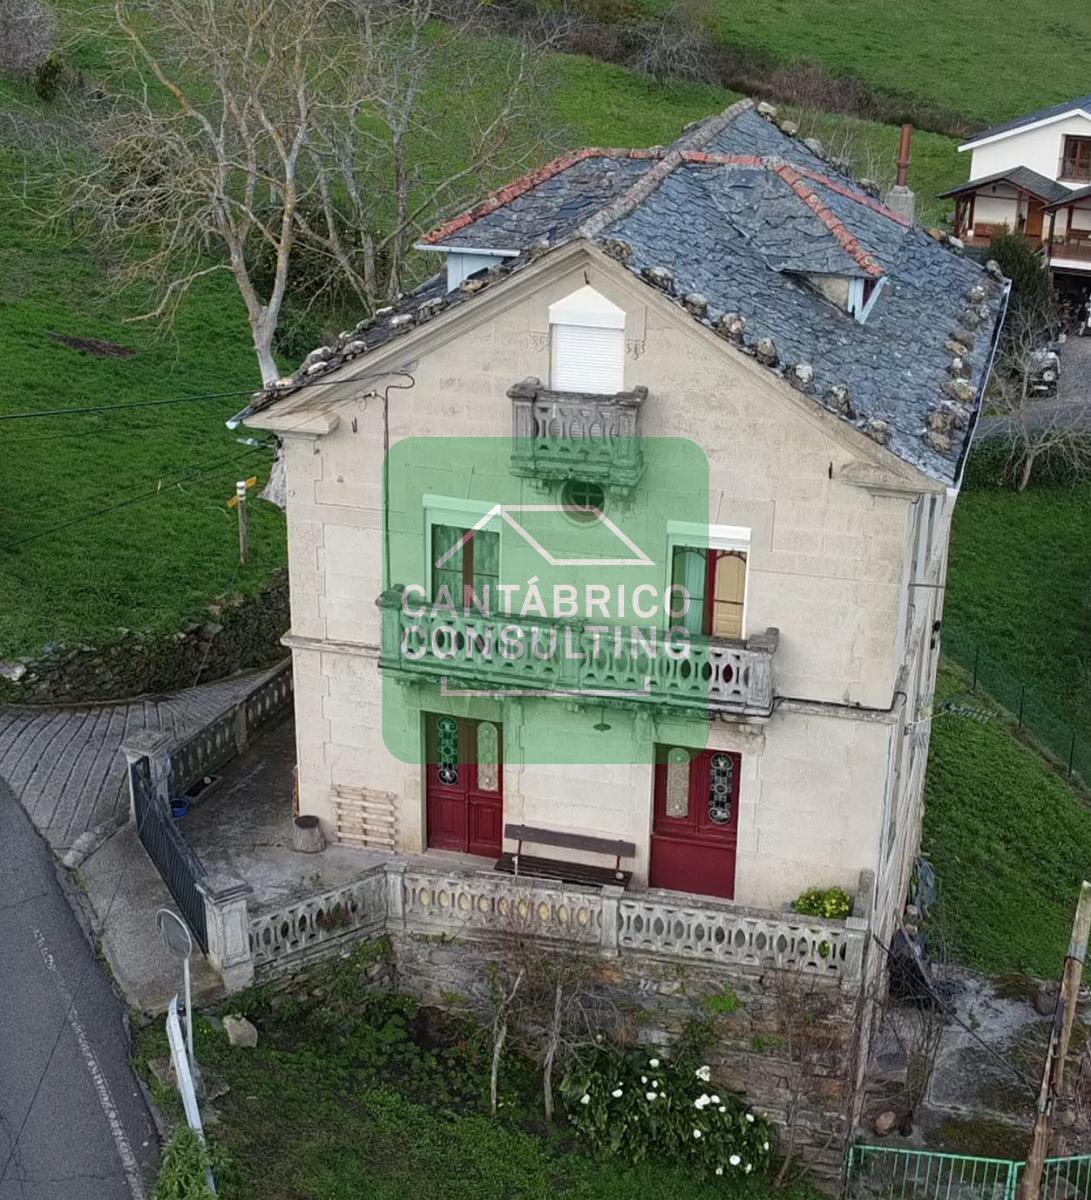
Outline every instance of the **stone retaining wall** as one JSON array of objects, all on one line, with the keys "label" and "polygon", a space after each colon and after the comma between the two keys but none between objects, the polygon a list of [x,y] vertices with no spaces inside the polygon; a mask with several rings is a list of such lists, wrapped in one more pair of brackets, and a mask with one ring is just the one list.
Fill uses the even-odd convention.
[{"label": "stone retaining wall", "polygon": [[[849,1139],[861,999],[858,992],[847,992],[830,981],[809,979],[803,1001],[821,1027],[821,1046],[812,1041],[802,1068],[798,1060],[808,1034],[798,1011],[799,992],[792,992],[787,971],[712,967],[641,954],[598,959],[595,970],[596,985],[607,989],[611,1004],[630,1014],[629,1028],[643,1046],[670,1047],[694,1020],[709,1021],[716,1034],[706,1051],[716,1085],[738,1094],[775,1124],[784,1153],[792,1111],[796,1112],[794,1152],[818,1183],[831,1184],[839,1179]],[[427,934],[390,933],[394,956],[394,985],[423,1004],[443,1008],[464,1006],[482,1019],[489,1019],[489,969],[505,961],[503,942],[483,936],[449,938]],[[733,1011],[718,1011],[738,1002]],[[789,995],[780,996],[786,982]]]},{"label": "stone retaining wall", "polygon": [[782,1151],[794,1122],[794,1149],[815,1176],[832,1181],[839,1177],[852,1117],[860,1031],[869,1027],[863,1007],[871,884],[869,872],[862,875],[857,900],[859,915],[840,921],[806,918],[662,892],[628,896],[621,887],[587,888],[481,871],[439,870],[390,858],[363,872],[351,885],[250,913],[250,971],[262,980],[276,981],[324,957],[348,953],[353,944],[388,937],[392,948],[393,986],[429,1006],[470,1011],[484,1021],[491,1019],[490,983],[530,941],[539,955],[578,957],[586,974],[587,1006],[603,1015],[602,1025],[644,1045],[667,1047],[700,1024],[717,1085],[741,1094],[782,1130]]},{"label": "stone retaining wall", "polygon": [[47,646],[37,655],[0,662],[0,702],[43,704],[103,701],[194,686],[195,681],[212,682],[243,669],[271,665],[286,655],[280,639],[290,626],[287,570],[282,570],[255,596],[221,596],[200,619],[192,619],[174,633],[153,633],[121,629],[114,639],[95,644],[87,643]]}]

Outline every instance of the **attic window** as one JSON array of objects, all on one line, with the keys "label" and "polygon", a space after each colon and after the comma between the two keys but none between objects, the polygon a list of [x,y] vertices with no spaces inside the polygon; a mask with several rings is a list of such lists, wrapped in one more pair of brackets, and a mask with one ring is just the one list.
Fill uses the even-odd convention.
[{"label": "attic window", "polygon": [[863,278],[834,274],[812,273],[801,273],[800,278],[806,285],[831,304],[854,317],[857,322],[864,323],[886,279],[869,277]]},{"label": "attic window", "polygon": [[588,285],[549,306],[551,352],[551,388],[556,391],[611,394],[624,390],[625,312]]},{"label": "attic window", "polygon": [[853,279],[849,281],[849,297],[848,310],[860,324],[865,322],[885,282],[884,278],[869,277],[861,279]]}]

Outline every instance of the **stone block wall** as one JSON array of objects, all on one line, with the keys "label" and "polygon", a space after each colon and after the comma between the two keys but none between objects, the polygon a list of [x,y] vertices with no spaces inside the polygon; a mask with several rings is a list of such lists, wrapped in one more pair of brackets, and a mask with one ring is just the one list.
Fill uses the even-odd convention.
[{"label": "stone block wall", "polygon": [[[669,1049],[695,1020],[705,1022],[716,1032],[706,1051],[715,1084],[739,1095],[778,1128],[782,1154],[791,1135],[795,1153],[820,1185],[832,1187],[839,1179],[850,1129],[858,1034],[862,1019],[860,993],[825,981],[775,969],[713,968],[650,955],[633,954],[617,958],[595,956],[592,972],[595,986],[613,1014],[622,1013],[627,1036],[637,1044]],[[489,969],[505,962],[504,941],[496,938],[394,933],[390,934],[394,957],[393,986],[428,1006],[469,1010],[482,1019],[490,1016]],[[815,1014],[818,1034],[807,1033],[798,1013],[803,1005]],[[795,1114],[794,1136],[788,1133]],[[808,1062],[800,1067],[801,1050]]]},{"label": "stone block wall", "polygon": [[221,596],[206,612],[172,633],[120,629],[114,638],[95,643],[49,645],[34,655],[0,663],[0,702],[40,704],[106,701],[193,686],[195,679],[208,683],[248,668],[269,666],[286,656],[281,641],[290,624],[287,570],[282,570],[255,596]]}]

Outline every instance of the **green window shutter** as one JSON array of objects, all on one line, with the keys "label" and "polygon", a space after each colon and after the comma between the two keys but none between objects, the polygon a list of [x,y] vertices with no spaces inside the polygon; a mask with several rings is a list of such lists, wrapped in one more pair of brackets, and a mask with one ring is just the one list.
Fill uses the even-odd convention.
[{"label": "green window shutter", "polygon": [[[672,625],[682,625],[690,634],[699,635],[703,632],[707,562],[707,551],[693,547],[675,547],[672,562],[672,584],[684,587],[690,604],[684,616],[671,618]],[[681,599],[672,598],[672,607],[676,609]]]}]

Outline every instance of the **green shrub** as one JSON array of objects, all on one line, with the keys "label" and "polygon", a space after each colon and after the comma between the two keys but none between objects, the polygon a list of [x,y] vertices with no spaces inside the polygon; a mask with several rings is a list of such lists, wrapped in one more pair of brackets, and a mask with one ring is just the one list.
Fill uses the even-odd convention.
[{"label": "green shrub", "polygon": [[206,1147],[188,1126],[182,1125],[175,1129],[164,1150],[159,1174],[150,1200],[213,1200],[213,1194],[206,1184],[206,1171],[210,1164],[210,1157]]},{"label": "green shrub", "polygon": [[65,75],[65,66],[64,61],[58,53],[52,52],[36,67],[34,84],[37,95],[44,101],[49,102],[55,99],[59,92]]},{"label": "green shrub", "polygon": [[846,891],[838,887],[826,889],[812,888],[805,891],[795,900],[792,907],[797,913],[830,919],[843,919],[851,914],[852,907],[851,898]]},{"label": "green shrub", "polygon": [[701,1177],[742,1177],[768,1169],[771,1153],[771,1128],[747,1109],[736,1097],[717,1094],[708,1065],[695,1067],[683,1058],[672,1062],[661,1054],[629,1053],[602,1042],[578,1058],[563,1080],[561,1091],[570,1122],[596,1153],[619,1156],[628,1162],[652,1161],[678,1164]]}]

